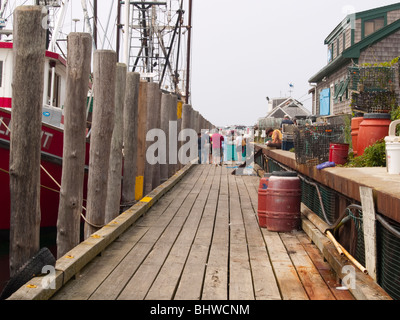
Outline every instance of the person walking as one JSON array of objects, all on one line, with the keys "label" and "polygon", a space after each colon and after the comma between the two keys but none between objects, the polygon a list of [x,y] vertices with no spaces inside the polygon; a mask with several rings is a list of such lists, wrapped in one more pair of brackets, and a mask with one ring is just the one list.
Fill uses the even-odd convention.
[{"label": "person walking", "polygon": [[202,164],[202,136],[200,132],[198,134],[198,164]]},{"label": "person walking", "polygon": [[239,162],[243,161],[242,160],[243,145],[244,135],[239,133],[236,139],[236,145],[237,161]]},{"label": "person walking", "polygon": [[224,141],[224,137],[215,130],[211,137],[212,145],[213,162],[217,167],[217,165],[221,165],[222,167],[223,159],[223,155],[222,142]]}]

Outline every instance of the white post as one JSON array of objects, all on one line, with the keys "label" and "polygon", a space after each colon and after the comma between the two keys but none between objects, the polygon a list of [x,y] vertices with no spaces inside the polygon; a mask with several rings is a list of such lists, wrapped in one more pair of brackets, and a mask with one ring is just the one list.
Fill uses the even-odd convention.
[{"label": "white post", "polygon": [[370,276],[376,281],[376,259],[377,255],[376,242],[376,222],[374,202],[373,196],[373,192],[371,188],[360,186],[360,195],[362,207],[363,215],[363,230],[364,234],[365,254],[366,269],[367,269]]}]

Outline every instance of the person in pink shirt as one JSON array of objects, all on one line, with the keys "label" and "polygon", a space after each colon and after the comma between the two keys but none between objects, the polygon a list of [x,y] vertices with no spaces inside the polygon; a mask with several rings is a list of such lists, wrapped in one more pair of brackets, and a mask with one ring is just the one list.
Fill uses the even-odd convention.
[{"label": "person in pink shirt", "polygon": [[216,131],[212,134],[211,139],[212,145],[213,163],[217,166],[218,164],[222,166],[223,153],[222,144],[223,140],[224,142],[224,137]]}]

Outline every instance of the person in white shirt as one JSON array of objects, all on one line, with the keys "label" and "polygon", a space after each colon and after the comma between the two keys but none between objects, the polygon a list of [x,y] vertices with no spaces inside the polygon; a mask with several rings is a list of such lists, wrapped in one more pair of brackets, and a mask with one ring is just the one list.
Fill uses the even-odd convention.
[{"label": "person in white shirt", "polygon": [[243,134],[239,134],[236,139],[236,147],[237,157],[237,161],[241,162],[242,160],[242,154],[243,148],[242,144],[243,140],[244,139]]}]

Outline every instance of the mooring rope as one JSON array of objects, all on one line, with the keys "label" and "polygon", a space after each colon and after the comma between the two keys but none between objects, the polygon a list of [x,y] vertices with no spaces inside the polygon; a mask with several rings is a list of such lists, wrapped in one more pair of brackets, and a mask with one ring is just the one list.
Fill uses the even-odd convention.
[{"label": "mooring rope", "polygon": [[[49,188],[42,185],[40,186],[54,191],[60,193],[61,187],[61,186],[55,178],[46,170],[42,164],[40,164],[40,167],[49,177],[59,188],[60,190],[58,191],[54,189]],[[88,221],[81,211],[81,214],[80,214],[82,218],[86,223],[95,228],[100,228],[104,227],[104,223],[103,225],[97,225]],[[10,129],[0,117],[0,122],[4,125],[8,132],[9,131],[11,134],[11,130]],[[5,172],[9,174],[9,173],[10,172],[0,168],[0,171]],[[87,212],[86,208],[82,205],[82,209],[86,212]]]}]

